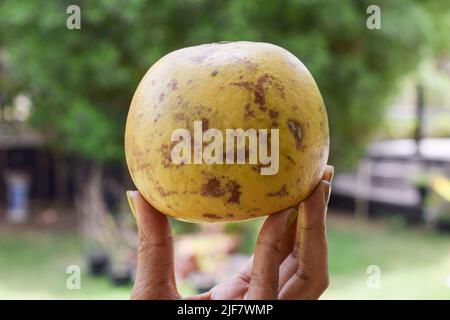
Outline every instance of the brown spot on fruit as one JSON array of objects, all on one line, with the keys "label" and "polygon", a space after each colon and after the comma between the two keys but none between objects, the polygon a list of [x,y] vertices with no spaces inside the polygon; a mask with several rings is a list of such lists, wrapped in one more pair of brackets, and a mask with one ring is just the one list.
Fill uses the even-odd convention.
[{"label": "brown spot on fruit", "polygon": [[201,190],[202,188],[202,195],[214,197],[220,197],[224,195],[225,191],[221,188],[221,184],[219,180],[216,178],[210,178],[212,179],[208,179],[207,183],[203,185],[202,184]]},{"label": "brown spot on fruit", "polygon": [[159,150],[161,152],[162,158],[161,164],[166,168],[172,166],[173,164],[171,157],[171,151],[173,148],[178,142],[179,141],[174,141],[169,144],[162,144]]},{"label": "brown spot on fruit", "polygon": [[159,96],[159,103],[163,102],[165,97],[165,93],[161,93]]},{"label": "brown spot on fruit", "polygon": [[191,84],[192,82],[192,80],[188,80],[187,83],[187,84]]},{"label": "brown spot on fruit", "polygon": [[267,81],[269,80],[269,74],[265,74],[259,78],[256,84],[254,93],[255,95],[255,103],[257,103],[262,112],[266,110],[265,90],[264,86]]},{"label": "brown spot on fruit", "polygon": [[300,124],[298,121],[291,119],[289,119],[288,122],[288,127],[294,138],[296,142],[296,149],[298,149],[299,150],[301,146],[302,134],[302,129]]},{"label": "brown spot on fruit", "polygon": [[265,168],[270,166],[270,164],[266,164],[266,165],[259,163],[257,164],[252,166],[251,169],[256,172],[259,173],[261,173],[261,168]]},{"label": "brown spot on fruit", "polygon": [[288,193],[286,189],[286,184],[283,184],[280,189],[279,191],[270,193],[267,193],[267,196],[273,197],[278,196],[278,197],[287,196],[288,194]]},{"label": "brown spot on fruit", "polygon": [[239,204],[240,202],[240,197],[241,193],[240,189],[241,187],[236,181],[232,180],[227,184],[228,190],[231,194],[231,195],[227,201],[230,203],[235,203]]},{"label": "brown spot on fruit", "polygon": [[254,84],[248,81],[243,81],[239,82],[234,82],[229,84],[234,85],[239,87],[242,87],[250,91],[253,91],[254,87]]},{"label": "brown spot on fruit", "polygon": [[202,185],[201,190],[201,194],[205,196],[216,197],[221,197],[228,193],[230,195],[226,201],[229,203],[235,203],[239,204],[240,202],[241,191],[240,190],[241,186],[234,180],[230,180],[223,184],[222,185],[221,181],[217,177],[209,178],[206,184]]},{"label": "brown spot on fruit", "polygon": [[204,217],[209,219],[213,219],[218,220],[223,218],[215,214],[208,213],[204,213],[203,216]]},{"label": "brown spot on fruit", "polygon": [[278,118],[279,114],[279,112],[271,109],[270,111],[269,109],[269,116],[271,119],[275,119]]},{"label": "brown spot on fruit", "polygon": [[218,70],[214,70],[211,74],[211,76],[215,76],[219,73]]},{"label": "brown spot on fruit", "polygon": [[168,86],[172,91],[177,90],[178,88],[178,81],[176,79],[172,79],[169,83]]},{"label": "brown spot on fruit", "polygon": [[290,156],[286,156],[286,158],[294,164],[295,164],[295,162]]},{"label": "brown spot on fruit", "polygon": [[227,217],[234,217],[234,214],[230,213],[226,214]]},{"label": "brown spot on fruit", "polygon": [[267,74],[265,74],[259,78],[256,83],[257,84],[247,81],[243,81],[230,83],[231,85],[235,85],[241,87],[253,92],[254,96],[254,102],[258,105],[260,110],[264,112],[267,110],[265,96],[265,84],[270,81],[270,76]]},{"label": "brown spot on fruit", "polygon": [[249,146],[245,145],[244,151],[245,157],[245,161],[249,162],[250,160],[250,153]]},{"label": "brown spot on fruit", "polygon": [[165,167],[169,167],[171,165],[170,148],[167,144],[162,144],[159,150],[161,152],[162,158],[161,164]]},{"label": "brown spot on fruit", "polygon": [[249,103],[248,102],[245,106],[245,118],[254,118],[255,116],[255,114],[253,110],[251,110],[251,104]]},{"label": "brown spot on fruit", "polygon": [[209,120],[205,118],[203,118],[201,119],[202,123],[202,131],[204,132],[209,129]]},{"label": "brown spot on fruit", "polygon": [[157,186],[156,189],[161,196],[162,197],[164,197],[172,195],[178,193],[175,191],[169,191],[163,190],[165,189],[160,186]]}]

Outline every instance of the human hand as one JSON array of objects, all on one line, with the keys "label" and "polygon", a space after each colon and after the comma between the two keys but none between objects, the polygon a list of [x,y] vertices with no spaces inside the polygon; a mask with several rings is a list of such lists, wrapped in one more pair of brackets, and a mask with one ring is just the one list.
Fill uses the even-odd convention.
[{"label": "human hand", "polygon": [[[254,254],[240,272],[227,281],[216,286],[207,292],[188,298],[200,300],[219,299],[318,299],[328,286],[328,266],[326,228],[325,223],[333,170],[333,166],[327,166],[323,177],[309,197],[299,204],[298,209],[289,209],[277,214],[272,215],[267,218],[259,234]],[[137,191],[129,192],[130,204],[137,220],[139,239],[139,245],[136,277],[131,299],[181,299],[177,289],[175,278],[172,234],[168,218],[149,205]]]}]

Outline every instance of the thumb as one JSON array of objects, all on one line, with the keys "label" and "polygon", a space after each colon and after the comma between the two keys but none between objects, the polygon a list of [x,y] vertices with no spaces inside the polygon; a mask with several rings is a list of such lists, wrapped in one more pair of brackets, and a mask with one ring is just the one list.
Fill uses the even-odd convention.
[{"label": "thumb", "polygon": [[136,275],[135,283],[131,297],[133,299],[169,299],[178,298],[178,294],[176,287],[174,269],[173,242],[172,234],[170,224],[168,218],[149,205],[138,191],[128,191],[127,194],[131,209],[136,218],[138,229],[139,244]]}]

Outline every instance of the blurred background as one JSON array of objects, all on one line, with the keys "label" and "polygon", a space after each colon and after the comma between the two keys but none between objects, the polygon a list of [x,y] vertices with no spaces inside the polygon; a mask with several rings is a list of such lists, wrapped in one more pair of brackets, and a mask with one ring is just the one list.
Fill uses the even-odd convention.
[{"label": "blurred background", "polygon": [[[0,298],[51,299],[125,299],[129,296],[134,275],[137,243],[135,224],[127,204],[125,191],[133,188],[124,160],[123,137],[126,114],[134,91],[145,72],[156,60],[172,50],[197,44],[227,40],[245,40],[271,42],[287,49],[299,57],[315,77],[326,104],[331,128],[331,162],[336,169],[328,217],[331,285],[322,298],[359,299],[450,299],[450,34],[450,2],[443,0],[413,1],[232,0],[159,0],[35,1],[0,0]],[[186,295],[207,290],[236,271],[251,254],[263,218],[242,223],[203,225],[172,221],[176,242],[176,272],[182,294]],[[72,290],[66,286],[72,264],[81,269],[81,288]],[[65,11],[75,3],[80,9],[80,29],[68,29],[66,22],[76,11]],[[368,28],[367,20],[374,13],[367,8],[376,4],[380,10],[380,28]]]}]

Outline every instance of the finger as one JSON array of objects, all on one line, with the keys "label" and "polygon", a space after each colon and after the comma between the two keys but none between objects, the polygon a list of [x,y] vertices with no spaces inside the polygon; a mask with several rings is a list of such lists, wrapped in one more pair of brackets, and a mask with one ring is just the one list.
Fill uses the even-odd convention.
[{"label": "finger", "polygon": [[[293,275],[297,272],[298,268],[298,253],[300,242],[300,231],[295,233],[294,249],[287,257],[282,263],[280,267],[280,271],[279,292],[281,289]],[[327,181],[331,183],[334,173],[334,166],[327,165],[324,171],[322,180]],[[325,195],[326,201],[328,204],[329,196],[329,192]],[[330,190],[331,188],[327,189]]]},{"label": "finger", "polygon": [[[283,236],[282,243],[280,246],[281,255],[281,259],[284,260],[292,251],[295,244],[296,225],[297,217],[297,209],[291,208],[289,210],[295,214],[293,215],[292,213],[288,220],[288,225],[289,223],[288,229]],[[250,282],[253,265],[254,254],[252,255],[245,265],[237,275],[238,278],[243,281],[248,283]]]},{"label": "finger", "polygon": [[253,266],[254,256],[253,254],[249,259],[244,266],[237,275],[237,278],[243,282],[246,283],[250,283],[251,275]]},{"label": "finger", "polygon": [[281,264],[280,266],[279,273],[279,286],[278,291],[281,292],[283,287],[284,287],[289,280],[296,272],[298,268],[298,258],[292,253],[290,253],[284,260]]},{"label": "finger", "polygon": [[[240,271],[228,281],[219,285],[208,292],[193,296],[187,299],[194,300],[200,300],[223,299],[229,300],[232,299],[242,299],[247,297],[248,290],[252,272],[254,256],[253,254]],[[296,226],[294,219],[291,223],[288,231],[285,236],[283,236],[281,253],[283,257],[287,256],[292,249],[293,245],[294,245],[295,231]]]},{"label": "finger", "polygon": [[298,209],[294,209],[296,213],[295,218],[292,222],[292,224],[289,228],[283,241],[283,259],[279,269],[279,280],[278,293],[281,289],[289,279],[295,272],[298,266],[298,260],[292,255],[293,251],[296,244],[297,234],[297,223]]},{"label": "finger", "polygon": [[261,299],[276,299],[278,295],[279,269],[280,264],[283,258],[283,239],[285,234],[289,227],[288,222],[293,211],[287,210],[279,214],[272,215],[267,218],[259,234],[255,250],[251,276],[247,298],[252,300]]},{"label": "finger", "polygon": [[280,299],[317,299],[328,286],[328,269],[327,246],[326,231],[325,227],[326,207],[330,186],[330,182],[326,180],[321,180],[318,185],[310,196],[303,202],[299,205],[298,234],[299,232],[298,267],[295,273],[287,282],[280,292]]},{"label": "finger", "polygon": [[135,284],[131,296],[132,299],[163,299],[178,298],[176,288],[174,270],[173,243],[170,224],[167,217],[160,213],[146,202],[139,192],[135,191],[129,193],[134,208],[138,227],[139,244]]},{"label": "finger", "polygon": [[[328,182],[329,187],[325,189],[325,194],[324,196],[326,204],[327,205],[329,201],[331,190],[331,183],[334,176],[334,167],[328,164],[325,168],[322,178],[322,180],[318,184],[323,183],[327,184]],[[300,247],[300,230],[297,230],[294,249],[293,254],[293,255],[296,259],[298,256],[298,251]],[[318,186],[314,189],[313,193],[316,192]],[[301,205],[301,203],[298,208],[300,211]],[[297,229],[301,229],[299,227],[299,225]],[[305,201],[307,200],[306,198]]]}]

